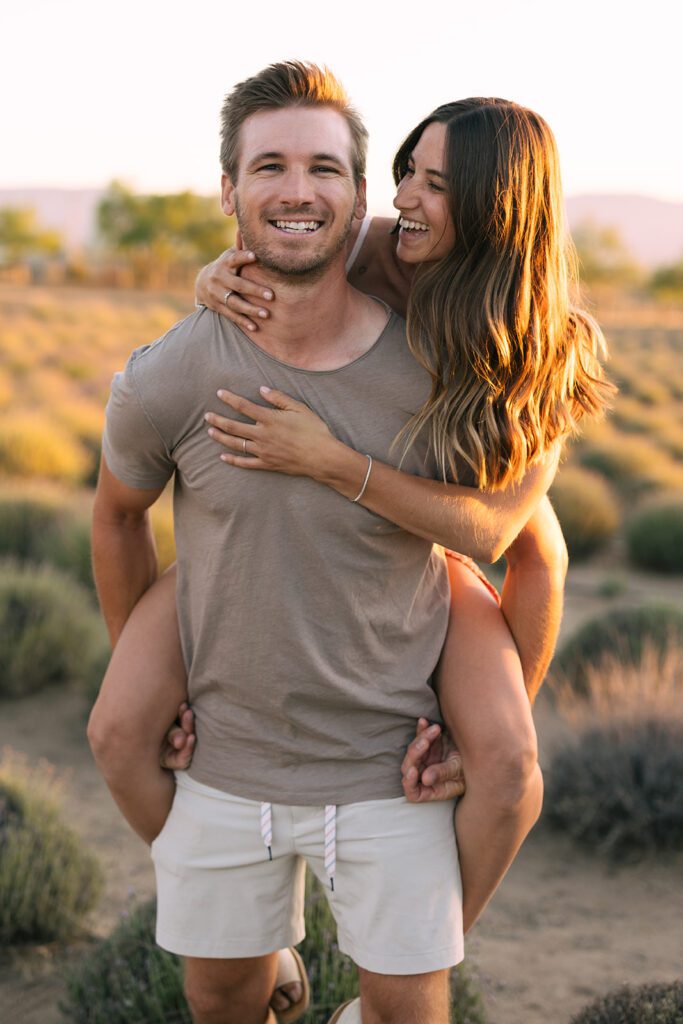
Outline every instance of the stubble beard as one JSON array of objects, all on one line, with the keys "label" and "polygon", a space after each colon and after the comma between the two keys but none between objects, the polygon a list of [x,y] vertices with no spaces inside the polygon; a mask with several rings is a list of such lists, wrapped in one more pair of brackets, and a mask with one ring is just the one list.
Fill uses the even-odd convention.
[{"label": "stubble beard", "polygon": [[242,236],[244,248],[253,252],[260,266],[268,270],[279,277],[286,278],[294,283],[309,283],[317,280],[324,275],[330,265],[344,248],[349,235],[354,218],[354,211],[351,212],[342,231],[331,248],[315,254],[304,260],[295,254],[288,258],[286,254],[275,254],[267,245],[252,232],[246,216],[240,206],[238,196],[235,200],[236,215]]}]

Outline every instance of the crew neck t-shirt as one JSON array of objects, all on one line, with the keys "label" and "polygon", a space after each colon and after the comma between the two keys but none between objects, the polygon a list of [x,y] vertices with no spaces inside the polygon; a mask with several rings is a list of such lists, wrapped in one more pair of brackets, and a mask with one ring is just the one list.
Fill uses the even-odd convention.
[{"label": "crew neck t-shirt", "polygon": [[[219,458],[223,448],[208,436],[204,413],[209,410],[241,419],[216,398],[218,388],[226,388],[264,406],[260,385],[280,390],[313,408],[342,442],[383,462],[398,466],[404,447],[392,445],[397,434],[429,393],[429,377],[408,351],[404,321],[393,312],[377,340],[363,355],[338,369],[315,371],[291,366],[271,356],[226,319],[204,308],[177,324],[160,339],[133,352],[123,372],[115,375],[107,408],[103,453],[113,474],[130,487],[157,488],[174,476],[174,514],[177,554],[177,606],[190,698],[196,718],[197,747],[189,773],[198,782],[249,799],[296,804],[345,803],[402,796],[400,765],[419,716],[441,721],[432,679],[447,629],[449,586],[443,551],[310,478],[230,467]],[[409,473],[435,478],[439,475],[422,438],[406,454],[401,467]]]}]

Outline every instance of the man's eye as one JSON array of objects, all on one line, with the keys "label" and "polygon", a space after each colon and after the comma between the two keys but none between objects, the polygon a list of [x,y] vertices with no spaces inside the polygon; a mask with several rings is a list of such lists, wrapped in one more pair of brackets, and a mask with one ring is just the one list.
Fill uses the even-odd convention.
[{"label": "man's eye", "polygon": [[268,171],[279,170],[281,165],[275,164],[265,164],[267,165],[262,165],[257,168],[258,171]]},{"label": "man's eye", "polygon": [[321,165],[312,169],[317,173],[327,173],[334,174],[338,173],[336,168],[330,166]]}]

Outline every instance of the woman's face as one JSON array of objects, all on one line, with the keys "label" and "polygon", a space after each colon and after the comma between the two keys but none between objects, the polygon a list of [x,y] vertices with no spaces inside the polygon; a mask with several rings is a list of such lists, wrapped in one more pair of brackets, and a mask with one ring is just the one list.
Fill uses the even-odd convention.
[{"label": "woman's face", "polygon": [[449,205],[445,164],[446,125],[432,122],[423,132],[409,159],[407,171],[399,183],[394,203],[400,214],[400,226],[397,254],[404,262],[415,263],[440,260],[454,247],[455,233]]}]

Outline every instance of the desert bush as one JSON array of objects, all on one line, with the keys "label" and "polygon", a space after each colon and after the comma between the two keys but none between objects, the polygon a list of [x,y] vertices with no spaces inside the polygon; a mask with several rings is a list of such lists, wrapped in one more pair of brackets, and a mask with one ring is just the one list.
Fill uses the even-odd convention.
[{"label": "desert bush", "polygon": [[0,764],[0,946],[25,942],[45,942],[73,934],[83,917],[94,905],[100,892],[102,877],[98,862],[83,846],[77,835],[60,820],[56,783],[46,767],[31,771],[16,757],[5,752]]},{"label": "desert bush", "polygon": [[[190,1024],[190,1017],[182,990],[182,969],[178,958],[159,949],[154,942],[154,902],[139,907],[123,920],[111,936],[97,947],[67,978],[68,997],[61,1010],[69,1024]],[[307,938],[299,949],[307,966],[311,985],[311,1007],[301,1019],[302,1024],[325,1024],[333,1011],[340,1003],[357,995],[356,973],[350,960],[339,953],[336,943],[336,928],[320,885],[309,873],[307,881],[306,917]],[[486,1024],[478,991],[469,974],[460,967],[456,971],[455,987],[457,1002],[453,1010],[453,1024]]]},{"label": "desert bush", "polygon": [[595,470],[608,479],[622,495],[628,498],[654,488],[668,488],[673,489],[683,486],[683,468],[667,455],[665,451],[645,437],[631,436],[626,441],[621,435],[585,444],[577,449],[580,463],[586,468]]},{"label": "desert bush", "polygon": [[0,564],[0,696],[21,696],[53,684],[69,682],[89,687],[102,676],[108,655],[108,648],[104,627],[88,596],[87,591],[66,574],[48,566],[33,568],[6,562]]},{"label": "desert bush", "polygon": [[55,423],[45,414],[14,413],[5,415],[0,421],[0,475],[33,478],[55,479],[70,482],[82,482],[91,471],[92,459],[80,443],[69,433]]},{"label": "desert bush", "polygon": [[632,562],[639,567],[661,572],[678,573],[683,572],[683,496],[666,500],[662,500],[639,512],[630,522],[627,532],[627,541],[629,553]]},{"label": "desert bush", "polygon": [[596,473],[573,466],[569,466],[562,469],[552,487],[550,494],[553,506],[561,524],[570,556],[576,559],[584,558],[600,549],[613,536],[619,525],[620,516],[616,499],[605,480]]},{"label": "desert bush", "polygon": [[553,676],[566,682],[578,695],[586,693],[589,667],[598,665],[606,658],[617,657],[623,664],[637,663],[642,656],[644,642],[649,639],[658,651],[663,652],[672,640],[683,640],[683,610],[672,605],[654,603],[634,608],[624,608],[614,609],[580,627],[565,643],[554,660],[552,668]]},{"label": "desert bush", "polygon": [[579,698],[570,687],[559,688],[558,707],[572,729],[564,745],[557,750],[548,769],[544,820],[553,828],[560,829],[581,845],[616,860],[641,856],[649,852],[683,849],[683,645],[673,644],[663,652],[650,642],[636,664],[625,665],[615,658],[589,669],[585,696]]},{"label": "desert bush", "polygon": [[151,509],[151,522],[156,546],[159,571],[163,572],[169,565],[175,561],[176,555],[174,531],[174,524],[172,504],[168,496],[164,495]]},{"label": "desert bush", "polygon": [[48,491],[29,490],[24,492],[15,489],[0,492],[0,558],[10,557],[19,561],[37,564],[48,562],[71,573],[80,582],[92,587],[90,548],[90,522],[85,510],[77,510],[71,501]]},{"label": "desert bush", "polygon": [[622,986],[597,999],[571,1018],[570,1024],[683,1024],[683,981],[674,981],[638,986]]}]

